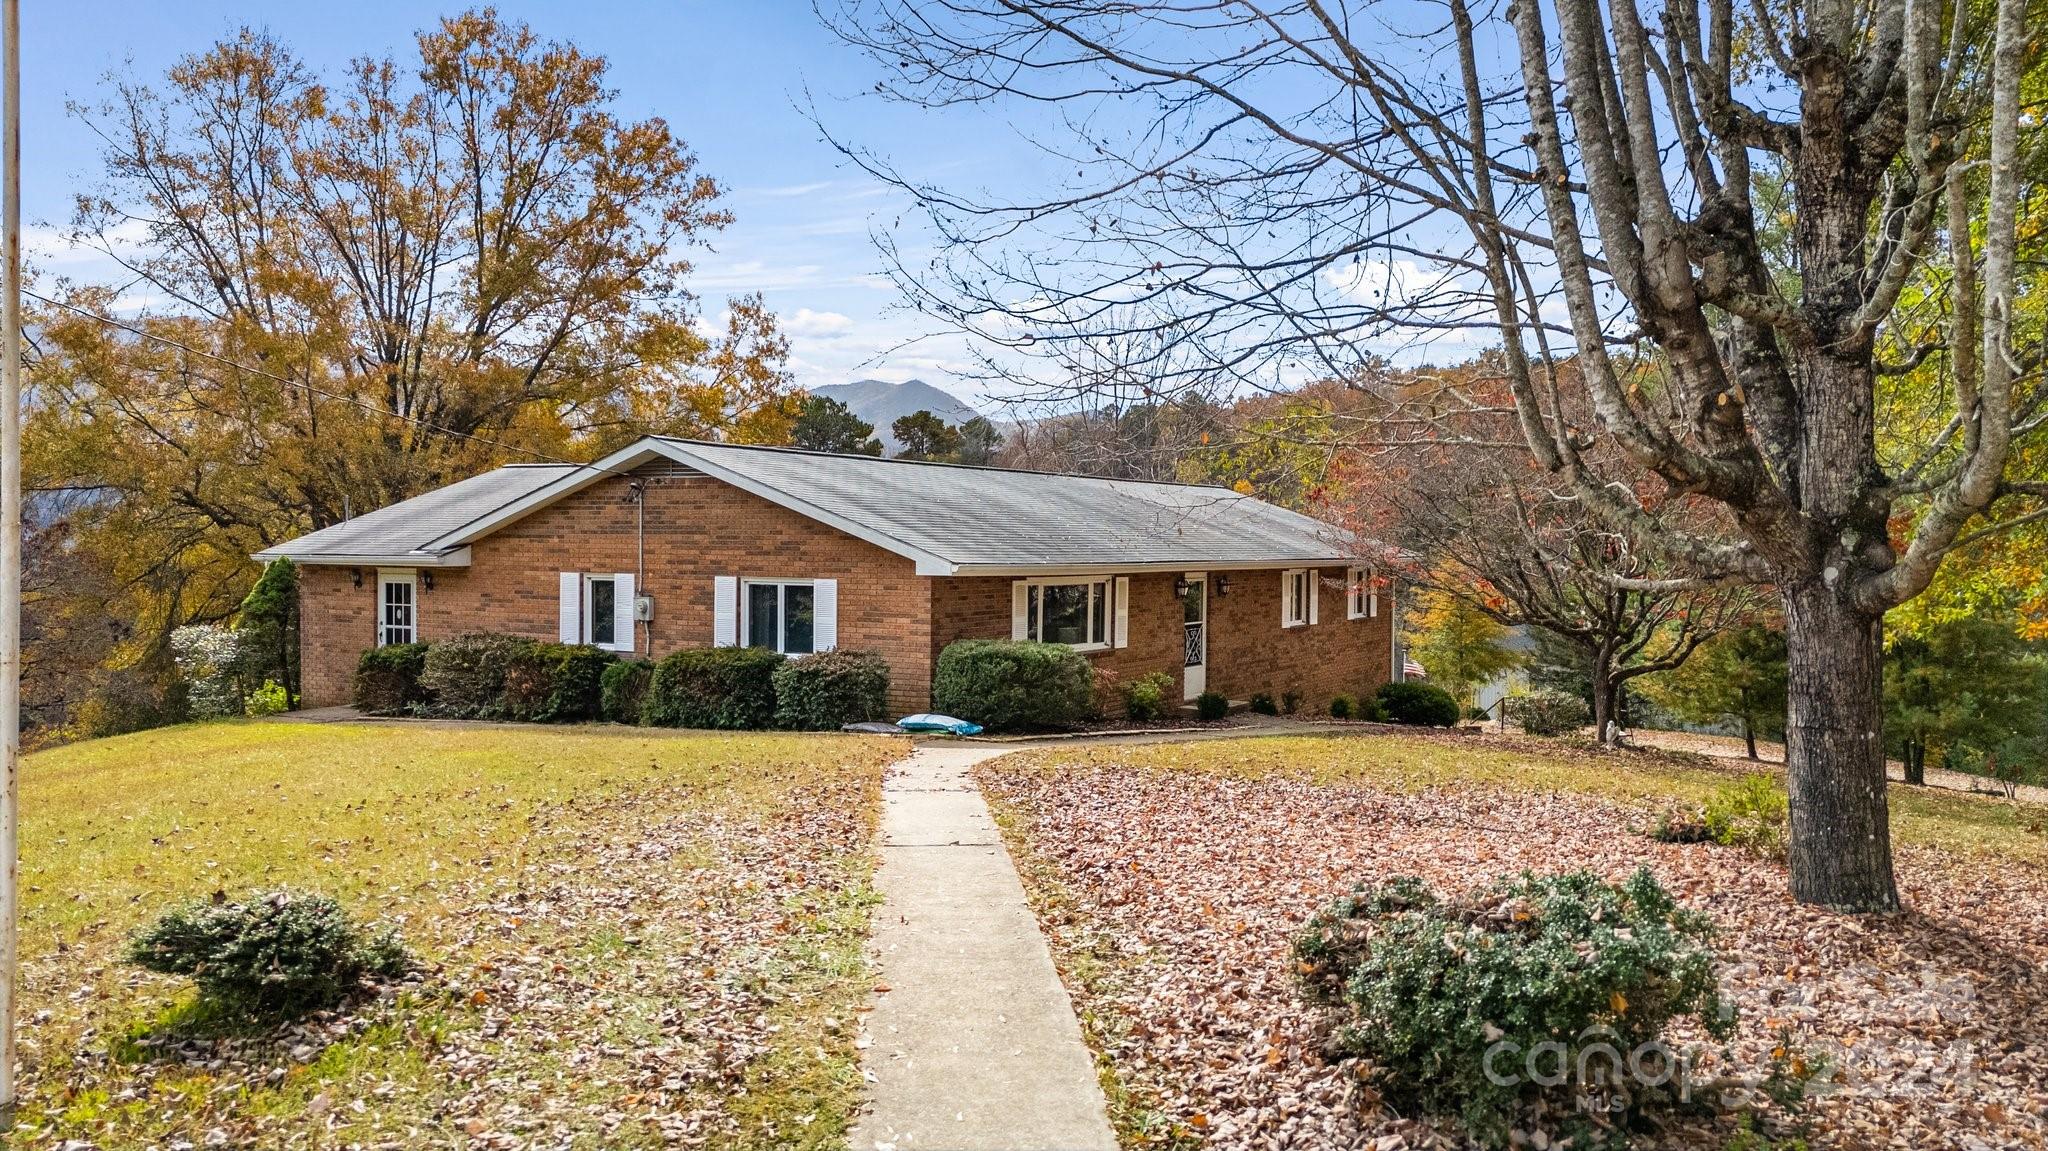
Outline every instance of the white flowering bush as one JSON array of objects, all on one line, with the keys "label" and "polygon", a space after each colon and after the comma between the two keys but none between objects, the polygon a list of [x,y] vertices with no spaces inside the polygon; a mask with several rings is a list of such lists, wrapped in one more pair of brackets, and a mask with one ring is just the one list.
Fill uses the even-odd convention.
[{"label": "white flowering bush", "polygon": [[216,625],[188,625],[174,630],[170,638],[172,655],[186,690],[189,713],[193,719],[209,719],[243,714],[243,703],[236,674],[241,659],[241,636],[231,629]]}]

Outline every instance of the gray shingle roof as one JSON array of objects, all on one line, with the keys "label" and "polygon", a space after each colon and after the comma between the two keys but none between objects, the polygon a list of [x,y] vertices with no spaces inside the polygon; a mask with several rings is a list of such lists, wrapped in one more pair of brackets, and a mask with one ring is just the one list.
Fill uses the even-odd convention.
[{"label": "gray shingle roof", "polygon": [[259,559],[279,558],[340,560],[402,557],[582,468],[566,465],[517,465],[499,468],[294,539],[257,554]]},{"label": "gray shingle roof", "polygon": [[1224,488],[1134,481],[814,453],[785,449],[670,441],[680,451],[961,567],[1081,567],[1111,565],[1250,565],[1339,558],[1346,554],[1345,537],[1328,524]]},{"label": "gray shingle roof", "polygon": [[607,475],[661,456],[711,475],[915,559],[925,574],[969,573],[978,569],[1273,566],[1342,560],[1352,549],[1347,534],[1323,522],[1220,487],[1128,481],[650,437],[588,468],[526,466],[500,469],[289,542],[261,555],[341,562],[360,556],[442,555],[494,530],[499,521]]}]

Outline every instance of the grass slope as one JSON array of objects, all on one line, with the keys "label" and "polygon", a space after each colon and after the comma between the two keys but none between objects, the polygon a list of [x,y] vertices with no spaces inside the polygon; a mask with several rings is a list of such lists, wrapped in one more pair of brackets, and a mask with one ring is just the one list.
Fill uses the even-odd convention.
[{"label": "grass slope", "polygon": [[[604,729],[247,723],[190,726],[74,745],[29,756],[21,775],[25,1094],[14,1145],[141,1145],[224,1137],[236,1145],[511,1145],[540,1140],[627,1146],[706,1136],[741,1145],[831,1145],[843,1129],[859,1088],[851,1015],[865,992],[862,956],[881,765],[902,751],[897,741],[790,735],[707,735]],[[127,934],[178,900],[282,886],[327,892],[364,915],[398,923],[429,971],[420,983],[349,1014],[283,1035],[178,1042],[195,1024],[188,991],[116,963]]]}]

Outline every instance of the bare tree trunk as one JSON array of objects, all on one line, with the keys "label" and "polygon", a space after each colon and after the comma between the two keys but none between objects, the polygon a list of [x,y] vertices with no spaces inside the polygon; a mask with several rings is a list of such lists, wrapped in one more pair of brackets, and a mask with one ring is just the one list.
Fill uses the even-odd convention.
[{"label": "bare tree trunk", "polygon": [[1916,786],[1925,786],[1925,764],[1926,748],[1924,743],[1916,740],[1908,743],[1903,750],[1905,783]]},{"label": "bare tree trunk", "polygon": [[1742,718],[1743,735],[1745,739],[1747,758],[1752,761],[1758,761],[1759,757],[1754,725],[1749,715],[1745,713]]},{"label": "bare tree trunk", "polygon": [[1794,896],[1800,901],[1859,912],[1884,912],[1898,909],[1890,852],[1885,770],[1881,733],[1881,617],[1858,610],[1819,580],[1784,589],[1788,650],[1788,718],[1786,754],[1791,814],[1790,872]]},{"label": "bare tree trunk", "polygon": [[1591,684],[1593,699],[1593,716],[1596,738],[1603,746],[1612,746],[1609,727],[1617,715],[1618,683],[1613,674],[1614,670],[1603,656],[1596,655],[1591,676]]}]

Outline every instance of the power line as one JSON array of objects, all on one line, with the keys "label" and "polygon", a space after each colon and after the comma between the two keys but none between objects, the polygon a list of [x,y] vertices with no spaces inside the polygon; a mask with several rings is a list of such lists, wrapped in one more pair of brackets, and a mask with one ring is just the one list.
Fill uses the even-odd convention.
[{"label": "power line", "polygon": [[508,451],[528,455],[553,463],[576,465],[576,461],[568,460],[534,449],[507,443],[387,410],[371,402],[325,389],[305,381],[296,380],[261,369],[251,367],[160,334],[24,288],[22,294],[81,317],[231,368],[292,387],[302,389],[311,394],[351,405],[383,418],[395,419],[428,430]]}]

